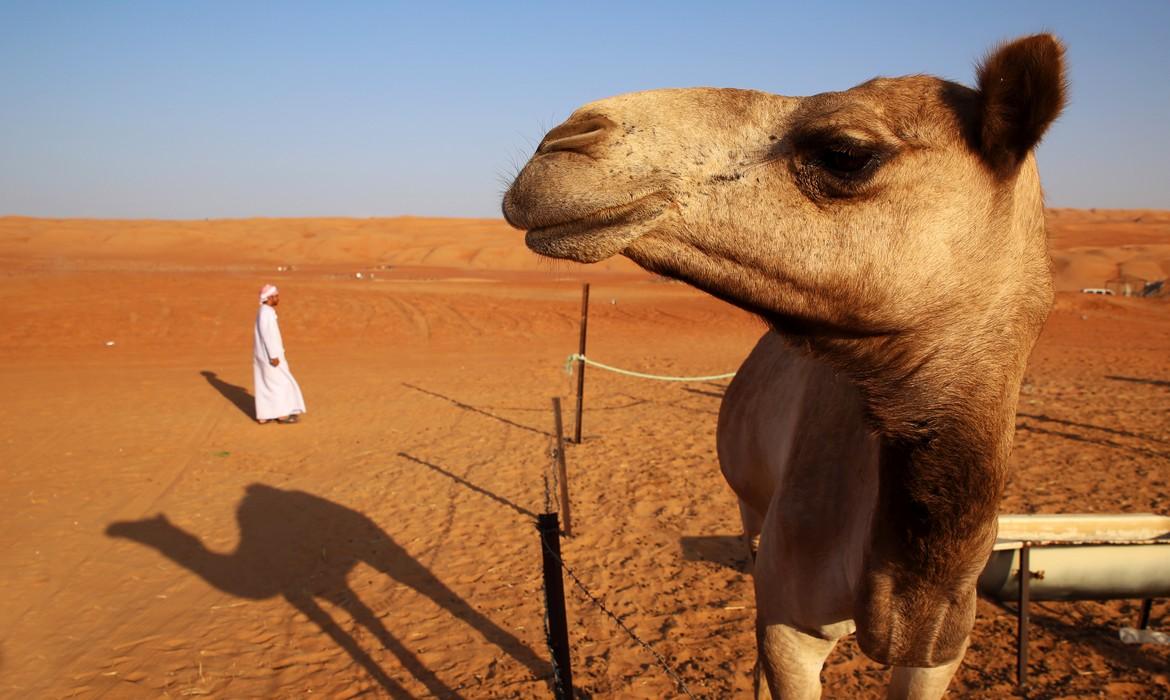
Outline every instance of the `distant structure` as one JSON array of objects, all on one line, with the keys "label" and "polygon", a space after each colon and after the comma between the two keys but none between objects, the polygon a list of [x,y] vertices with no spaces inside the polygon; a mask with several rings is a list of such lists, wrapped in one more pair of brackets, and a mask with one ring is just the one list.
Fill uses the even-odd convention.
[{"label": "distant structure", "polygon": [[1116,295],[1121,296],[1135,296],[1142,295],[1147,286],[1147,280],[1131,275],[1124,273],[1120,262],[1118,266],[1117,276],[1105,282],[1105,288],[1111,291]]},{"label": "distant structure", "polygon": [[1143,297],[1165,297],[1170,291],[1166,288],[1165,283],[1166,280],[1155,280],[1157,281],[1148,282],[1140,293],[1139,295]]}]

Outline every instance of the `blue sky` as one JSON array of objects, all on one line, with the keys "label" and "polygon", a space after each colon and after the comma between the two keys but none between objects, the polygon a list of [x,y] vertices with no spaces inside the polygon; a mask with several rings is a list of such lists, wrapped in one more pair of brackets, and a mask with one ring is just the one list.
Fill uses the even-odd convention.
[{"label": "blue sky", "polygon": [[840,3],[542,2],[68,2],[0,0],[0,213],[55,217],[186,218],[264,216],[497,216],[502,183],[528,156],[541,135],[584,102],[629,90],[700,85],[739,87],[796,95],[846,88],[873,76],[927,72],[971,85],[974,65],[996,41],[1038,31],[1055,31],[1067,44],[1072,89],[1070,106],[1040,148],[1039,157],[1050,206],[1170,208],[1170,1],[1115,2]]}]

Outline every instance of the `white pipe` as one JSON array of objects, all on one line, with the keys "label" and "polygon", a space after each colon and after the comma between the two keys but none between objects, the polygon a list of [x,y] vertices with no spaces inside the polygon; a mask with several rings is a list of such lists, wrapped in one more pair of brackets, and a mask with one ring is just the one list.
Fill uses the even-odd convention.
[{"label": "white pipe", "polygon": [[1026,543],[1031,547],[1030,568],[1033,574],[1030,584],[1030,597],[1035,600],[1093,600],[1170,597],[1170,517],[1149,514],[1125,515],[1070,514],[1066,515],[1002,515],[999,519],[999,535],[993,552],[978,582],[979,591],[989,597],[1002,600],[1015,600],[1018,590],[1019,551]]}]

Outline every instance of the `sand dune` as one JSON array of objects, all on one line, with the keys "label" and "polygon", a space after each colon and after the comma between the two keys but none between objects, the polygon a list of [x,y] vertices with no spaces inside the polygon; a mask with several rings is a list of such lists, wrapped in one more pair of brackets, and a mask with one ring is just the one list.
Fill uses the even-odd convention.
[{"label": "sand dune", "polygon": [[1048,211],[1048,223],[1055,281],[1058,290],[1073,291],[1088,287],[1102,288],[1106,282],[1122,273],[1151,281],[1170,278],[1170,212],[1144,210],[1058,210]]},{"label": "sand dune", "polygon": [[[499,219],[424,219],[409,217],[374,219],[246,219],[187,221],[50,220],[0,216],[0,259],[78,261],[88,263],[137,262],[149,265],[242,269],[268,265],[319,268],[325,266],[372,268],[379,266],[418,266],[500,271],[551,270],[554,264],[537,258],[518,243],[522,236]],[[635,271],[633,264],[623,259],[600,264],[600,271]]]},{"label": "sand dune", "polygon": [[[424,219],[409,217],[382,219],[257,219],[182,221],[52,220],[0,216],[0,258],[15,265],[35,262],[92,266],[136,263],[148,269],[252,269],[266,267],[376,269],[380,267],[419,267],[503,272],[563,272],[574,268],[535,257],[518,244],[519,234],[498,219]],[[1143,210],[1078,210],[1058,209],[1048,211],[1049,233],[1057,290],[1076,291],[1086,287],[1101,287],[1120,271],[1150,281],[1170,277],[1170,212]],[[598,272],[641,273],[626,259],[613,259],[595,266]]]}]

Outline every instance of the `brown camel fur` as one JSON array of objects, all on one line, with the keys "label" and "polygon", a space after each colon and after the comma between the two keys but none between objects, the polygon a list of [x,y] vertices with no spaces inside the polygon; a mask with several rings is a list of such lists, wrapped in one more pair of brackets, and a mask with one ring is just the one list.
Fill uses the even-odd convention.
[{"label": "brown camel fur", "polygon": [[1036,35],[1000,46],[982,63],[976,90],[929,76],[875,79],[845,91],[798,98],[729,89],[660,90],[619,96],[585,105],[547,135],[503,198],[504,215],[536,253],[588,263],[621,253],[648,270],[679,279],[760,316],[771,326],[729,389],[720,415],[719,450],[723,469],[741,501],[748,530],[762,531],[756,581],[761,666],[773,694],[818,696],[817,674],[835,639],[854,627],[866,655],[897,667],[891,694],[916,697],[941,695],[965,650],[975,611],[975,581],[993,545],[1022,371],[1053,299],[1041,191],[1032,150],[1065,104],[1063,47],[1050,35]]}]

